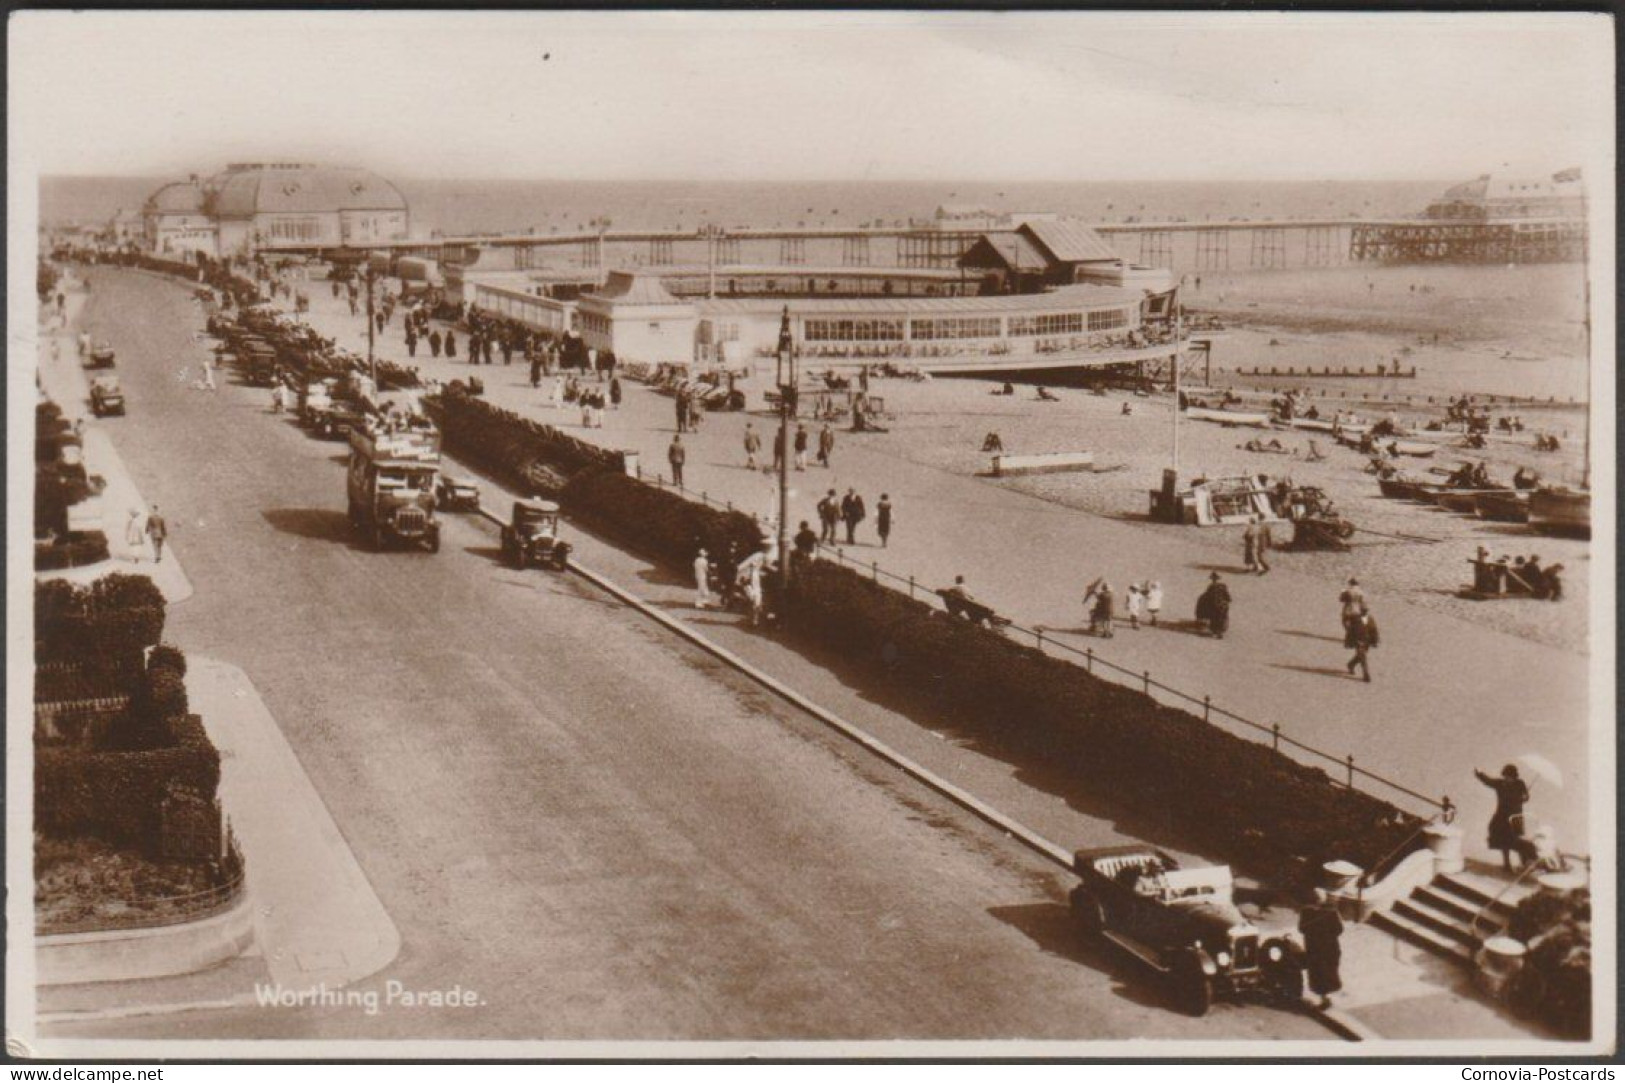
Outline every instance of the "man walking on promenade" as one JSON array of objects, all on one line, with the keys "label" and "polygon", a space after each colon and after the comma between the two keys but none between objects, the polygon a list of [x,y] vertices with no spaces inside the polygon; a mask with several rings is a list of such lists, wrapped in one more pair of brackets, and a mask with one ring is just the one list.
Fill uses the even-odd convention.
[{"label": "man walking on promenade", "polygon": [[530,383],[533,389],[538,389],[542,371],[541,353],[533,353],[529,360],[529,375]]},{"label": "man walking on promenade", "polygon": [[830,461],[835,442],[834,433],[826,422],[820,432],[818,442],[818,462],[827,469],[831,465]]},{"label": "man walking on promenade", "polygon": [[686,461],[686,450],[680,439],[680,435],[675,435],[668,451],[668,459],[674,484],[681,488],[683,484],[683,467]]},{"label": "man walking on promenade", "polygon": [[807,453],[809,446],[809,437],[804,424],[798,422],[797,429],[794,438],[795,470],[804,471],[806,467]]},{"label": "man walking on promenade", "polygon": [[877,529],[883,548],[887,547],[893,523],[893,507],[888,494],[883,493],[877,506]]},{"label": "man walking on promenade", "polygon": [[1244,563],[1245,570],[1249,573],[1256,573],[1258,569],[1258,560],[1257,556],[1259,535],[1256,515],[1248,518],[1243,537]]},{"label": "man walking on promenade", "polygon": [[1362,679],[1369,684],[1371,680],[1367,653],[1378,645],[1379,635],[1375,620],[1363,606],[1348,631],[1349,642],[1355,653],[1346,666],[1352,677],[1357,667],[1361,671]]},{"label": "man walking on promenade", "polygon": [[438,330],[431,330],[428,337],[429,345],[432,357],[439,358],[441,354],[442,339]]},{"label": "man walking on promenade", "polygon": [[816,506],[821,523],[820,542],[831,544],[836,544],[836,526],[839,516],[839,503],[834,489],[830,489],[827,494]]},{"label": "man walking on promenade", "polygon": [[677,432],[680,434],[688,431],[689,408],[686,396],[680,393],[676,396],[675,404]]},{"label": "man walking on promenade", "polygon": [[866,508],[862,497],[850,488],[841,502],[841,516],[846,525],[847,545],[856,545],[855,533],[858,526],[866,516]]},{"label": "man walking on promenade", "polygon": [[154,505],[147,519],[145,530],[153,548],[155,564],[161,562],[163,545],[167,537],[167,526],[164,519],[159,513],[158,505]]},{"label": "man walking on promenade", "polygon": [[746,468],[754,472],[758,467],[757,456],[761,446],[760,437],[752,423],[747,422],[743,440],[746,457]]},{"label": "man walking on promenade", "polygon": [[415,352],[417,345],[417,336],[411,324],[408,323],[405,335],[405,343],[410,358],[415,358]]},{"label": "man walking on promenade", "polygon": [[1363,593],[1357,579],[1349,578],[1346,589],[1338,596],[1341,607],[1341,620],[1345,633],[1345,646],[1352,649],[1355,645],[1354,640],[1354,628],[1360,615],[1366,608]]},{"label": "man walking on promenade", "polygon": [[709,586],[709,562],[707,552],[702,546],[698,551],[693,563],[696,593],[694,607],[700,610],[708,609],[713,601]]},{"label": "man walking on promenade", "polygon": [[1269,525],[1261,514],[1257,518],[1257,531],[1255,543],[1255,558],[1258,568],[1258,575],[1266,574],[1271,570],[1268,561],[1268,553],[1272,547],[1273,541]]},{"label": "man walking on promenade", "polygon": [[1304,944],[1308,984],[1311,991],[1318,996],[1320,1009],[1331,1007],[1330,994],[1341,991],[1340,968],[1341,953],[1340,940],[1344,923],[1324,889],[1315,888],[1310,902],[1300,911],[1299,930]]}]

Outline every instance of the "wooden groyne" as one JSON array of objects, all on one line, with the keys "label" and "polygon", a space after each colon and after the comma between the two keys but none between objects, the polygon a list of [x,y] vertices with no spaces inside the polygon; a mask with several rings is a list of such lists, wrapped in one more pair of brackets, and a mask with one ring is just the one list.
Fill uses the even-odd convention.
[{"label": "wooden groyne", "polygon": [[1301,370],[1295,367],[1280,368],[1272,366],[1266,369],[1260,366],[1249,369],[1235,369],[1237,375],[1256,377],[1333,378],[1395,379],[1416,379],[1419,371],[1414,366],[1408,370],[1379,366],[1370,369],[1326,366],[1318,370],[1310,366],[1305,366]]}]

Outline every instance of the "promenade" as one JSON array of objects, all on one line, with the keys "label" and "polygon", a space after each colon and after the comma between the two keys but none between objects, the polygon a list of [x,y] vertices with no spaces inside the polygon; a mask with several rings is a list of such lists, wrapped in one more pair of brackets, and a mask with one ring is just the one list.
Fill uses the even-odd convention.
[{"label": "promenade", "polygon": [[[792,524],[816,520],[814,505],[827,489],[858,488],[871,510],[856,546],[842,548],[844,559],[919,583],[923,594],[963,573],[973,594],[1023,626],[1121,667],[1268,727],[1277,723],[1286,736],[1433,798],[1448,794],[1459,808],[1470,854],[1480,851],[1493,796],[1471,777],[1474,768],[1492,771],[1526,753],[1541,754],[1559,767],[1564,785],[1533,781],[1532,817],[1555,828],[1566,850],[1586,853],[1592,833],[1587,822],[1590,773],[1612,769],[1588,748],[1587,659],[1421,608],[1400,595],[1367,594],[1383,632],[1370,685],[1347,676],[1335,583],[1280,567],[1266,577],[1243,576],[1239,559],[1215,561],[1212,547],[1126,522],[1064,508],[989,481],[906,461],[887,446],[887,435],[841,432],[831,467],[794,475]],[[578,410],[550,408],[545,391],[531,389],[524,364],[470,367],[464,358],[431,360],[423,348],[407,359],[398,316],[376,340],[379,357],[417,366],[425,376],[443,380],[480,376],[488,400],[603,445],[639,451],[643,471],[666,477],[666,451],[676,427],[673,401],[627,380],[622,409],[608,413],[604,429],[582,429]],[[746,421],[753,422],[769,449],[776,420],[761,409],[760,388],[752,387],[750,413],[707,415],[701,432],[685,435],[687,488],[765,518],[776,510],[776,478],[745,469],[742,441]],[[1164,628],[1133,631],[1122,624],[1111,641],[1088,637],[1080,601],[1085,584],[1102,574],[1119,589],[1131,580],[1158,579],[1165,591]],[[1214,570],[1226,576],[1235,598],[1230,635],[1216,642],[1188,630],[1194,600]],[[311,324],[346,347],[365,351],[363,323],[313,282]],[[874,506],[885,491],[897,508],[890,548],[881,549],[873,530]],[[1369,780],[1360,784],[1419,813],[1429,808]],[[897,402],[907,387],[882,381],[874,390]],[[1346,778],[1346,768],[1327,762],[1332,777]],[[1247,736],[1269,738],[1214,717]]]}]

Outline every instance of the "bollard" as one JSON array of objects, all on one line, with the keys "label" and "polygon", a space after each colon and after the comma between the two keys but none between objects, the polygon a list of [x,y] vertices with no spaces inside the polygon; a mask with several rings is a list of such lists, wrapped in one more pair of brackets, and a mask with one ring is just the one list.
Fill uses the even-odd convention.
[{"label": "bollard", "polygon": [[1273,723],[1271,728],[1272,730],[1272,750],[1279,752],[1281,729],[1279,723]]},{"label": "bollard", "polygon": [[1086,649],[1086,670],[1092,673],[1093,652],[1092,647]]},{"label": "bollard", "polygon": [[1355,759],[1353,755],[1349,754],[1346,759],[1348,776],[1347,786],[1352,789],[1354,787],[1355,767]]}]

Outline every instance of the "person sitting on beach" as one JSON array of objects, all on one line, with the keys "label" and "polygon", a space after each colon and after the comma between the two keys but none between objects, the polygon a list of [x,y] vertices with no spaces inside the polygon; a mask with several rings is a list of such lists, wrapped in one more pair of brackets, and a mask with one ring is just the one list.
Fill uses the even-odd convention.
[{"label": "person sitting on beach", "polygon": [[1049,392],[1047,388],[1040,386],[1037,389],[1037,394],[1036,396],[1039,401],[1046,401],[1050,402],[1059,401],[1058,397]]},{"label": "person sitting on beach", "polygon": [[981,450],[985,453],[1003,453],[1004,449],[1001,438],[997,432],[989,432],[984,439]]}]

